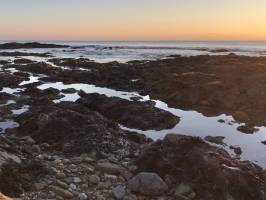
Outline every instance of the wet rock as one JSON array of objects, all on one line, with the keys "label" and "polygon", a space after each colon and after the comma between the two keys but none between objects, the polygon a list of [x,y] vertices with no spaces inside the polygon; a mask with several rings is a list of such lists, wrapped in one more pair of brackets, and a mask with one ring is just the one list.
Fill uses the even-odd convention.
[{"label": "wet rock", "polygon": [[14,62],[16,64],[26,64],[34,62],[34,61],[27,59],[22,58],[20,59],[15,59]]},{"label": "wet rock", "polygon": [[125,197],[126,193],[125,187],[124,187],[120,185],[118,186],[117,186],[114,188],[113,188],[112,192],[115,198],[115,199],[120,200],[121,200]]},{"label": "wet rock", "polygon": [[0,44],[0,49],[24,49],[41,48],[65,48],[69,46],[64,45],[48,44],[40,43],[36,42],[26,43],[18,43],[14,42],[12,43],[8,43]]},{"label": "wet rock", "polygon": [[[138,171],[147,171],[156,173],[162,177],[169,177],[167,182],[171,182],[171,185],[178,185],[182,183],[193,183],[191,186],[197,197],[205,200],[220,199],[226,199],[229,193],[233,199],[241,199],[245,200],[256,199],[263,199],[264,197],[260,192],[261,184],[263,184],[259,181],[264,179],[263,170],[256,165],[230,158],[229,154],[217,147],[211,146],[203,141],[203,139],[186,136],[181,137],[176,135],[176,143],[171,143],[167,140],[158,141],[144,149],[140,157],[137,162],[138,167]],[[261,177],[256,179],[255,176]],[[216,188],[212,186],[216,184]],[[196,175],[198,178],[194,179]]]},{"label": "wet rock", "polygon": [[250,134],[252,134],[258,131],[258,128],[252,127],[254,126],[246,125],[242,125],[244,126],[240,126],[236,129],[239,131],[243,133]]},{"label": "wet rock", "polygon": [[128,187],[131,191],[136,192],[143,193],[141,194],[155,196],[160,195],[167,191],[168,190],[168,186],[166,184],[157,174],[153,173],[141,172],[130,180],[128,182]]},{"label": "wet rock", "polygon": [[[33,53],[21,52],[15,51],[17,52],[0,52],[0,56],[12,57],[15,56],[28,56],[43,57],[50,57],[51,55],[47,53]],[[18,63],[16,64],[20,64],[22,63]]]},{"label": "wet rock", "polygon": [[241,155],[242,153],[242,149],[240,147],[234,146],[230,146],[230,149],[233,149],[236,155]]},{"label": "wet rock", "polygon": [[68,94],[72,94],[77,92],[77,90],[73,88],[68,88],[70,89],[63,89],[61,92]]},{"label": "wet rock", "polygon": [[175,126],[179,121],[180,119],[172,114],[166,111],[156,108],[153,102],[146,102],[130,101],[114,97],[109,98],[104,95],[94,94],[86,94],[88,95],[82,93],[82,98],[77,101],[87,107],[91,108],[96,111],[101,113],[105,116],[113,120],[114,120],[123,125],[130,128],[135,128],[143,130],[154,129],[159,130],[171,128]]},{"label": "wet rock", "polygon": [[226,144],[222,141],[226,138],[222,136],[206,136],[204,139],[209,142],[221,145],[222,145]]},{"label": "wet rock", "polygon": [[[45,143],[54,144],[53,148],[61,149],[59,150],[62,151],[74,154],[89,153],[93,151],[96,151],[97,156],[100,155],[113,153],[123,155],[130,155],[137,147],[137,141],[132,141],[126,132],[118,128],[118,125],[108,120],[98,113],[91,111],[87,108],[79,105],[65,102],[57,105],[40,106],[24,114],[19,117],[19,123],[22,125],[16,129],[17,134],[21,136],[30,134],[32,138],[40,143]],[[124,145],[124,141],[129,141],[127,146]],[[67,148],[64,148],[65,144],[69,144]]]},{"label": "wet rock", "polygon": [[239,122],[245,122],[249,121],[249,117],[248,114],[242,111],[236,111],[233,115],[234,119]]}]

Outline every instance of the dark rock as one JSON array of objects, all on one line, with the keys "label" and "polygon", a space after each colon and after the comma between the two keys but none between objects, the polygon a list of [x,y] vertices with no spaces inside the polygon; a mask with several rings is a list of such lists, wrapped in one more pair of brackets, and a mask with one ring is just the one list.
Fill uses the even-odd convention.
[{"label": "dark rock", "polygon": [[258,128],[252,127],[254,126],[246,125],[242,125],[244,126],[240,126],[236,129],[239,131],[243,133],[250,134],[252,134],[258,131]]},{"label": "dark rock", "polygon": [[42,44],[37,42],[25,43],[19,43],[13,42],[15,43],[8,43],[0,44],[0,49],[24,49],[41,48],[63,48],[70,47],[65,45],[48,44],[44,44],[44,43]]},{"label": "dark rock", "polygon": [[138,167],[138,171],[146,171],[156,173],[162,177],[168,176],[172,185],[184,183],[191,183],[190,188],[195,192],[197,196],[205,200],[222,199],[226,199],[229,195],[234,199],[241,199],[245,200],[256,199],[261,200],[264,198],[261,192],[264,183],[259,180],[264,180],[264,175],[263,170],[256,165],[231,159],[228,153],[216,147],[207,144],[199,138],[184,136],[181,138],[177,135],[175,140],[173,135],[170,143],[168,138],[155,143],[143,150],[143,152],[137,162]]},{"label": "dark rock", "polygon": [[128,182],[128,187],[131,191],[140,193],[145,195],[156,196],[161,195],[168,190],[168,186],[166,184],[157,174],[153,173],[142,172],[137,175],[130,180]]},{"label": "dark rock", "polygon": [[111,119],[127,127],[131,128],[135,128],[143,130],[154,129],[159,130],[171,128],[175,126],[179,122],[179,118],[166,111],[159,109],[154,106],[153,102],[142,102],[130,101],[114,97],[109,98],[104,95],[94,94],[86,94],[81,93],[82,98],[78,100],[78,104],[79,103],[98,112]]}]

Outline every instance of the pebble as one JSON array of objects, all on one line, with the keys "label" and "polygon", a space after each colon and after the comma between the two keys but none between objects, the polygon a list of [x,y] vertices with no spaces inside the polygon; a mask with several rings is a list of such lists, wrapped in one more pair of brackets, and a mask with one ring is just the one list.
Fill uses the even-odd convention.
[{"label": "pebble", "polygon": [[75,184],[71,183],[69,186],[69,189],[72,190],[72,191],[77,189],[77,186]]},{"label": "pebble", "polygon": [[73,180],[74,183],[81,183],[83,181],[78,177],[74,177]]},{"label": "pebble", "polygon": [[112,192],[116,200],[122,200],[126,194],[126,192],[125,187],[124,187],[120,185],[118,186],[117,186],[114,188],[113,188]]},{"label": "pebble", "polygon": [[109,174],[120,174],[121,170],[122,170],[120,166],[109,162],[99,162],[98,164],[97,162],[96,168]]},{"label": "pebble", "polygon": [[56,183],[58,186],[64,189],[68,189],[69,186],[67,186],[69,185],[64,182],[59,180],[57,180]]},{"label": "pebble", "polygon": [[89,178],[89,182],[93,184],[97,184],[101,181],[100,180],[99,176],[95,175],[91,175]]},{"label": "pebble", "polygon": [[73,198],[73,195],[70,191],[66,190],[63,189],[59,187],[53,186],[52,189],[56,194],[60,196],[68,199],[69,198]]},{"label": "pebble", "polygon": [[82,193],[78,195],[78,198],[81,200],[87,200],[88,198],[88,196],[84,193]]}]

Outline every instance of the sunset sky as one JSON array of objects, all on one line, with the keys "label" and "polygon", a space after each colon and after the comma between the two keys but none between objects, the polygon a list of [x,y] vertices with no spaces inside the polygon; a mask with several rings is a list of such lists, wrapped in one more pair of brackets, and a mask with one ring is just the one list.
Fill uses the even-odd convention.
[{"label": "sunset sky", "polygon": [[266,0],[0,0],[0,39],[5,40],[17,39],[42,40],[266,40]]}]

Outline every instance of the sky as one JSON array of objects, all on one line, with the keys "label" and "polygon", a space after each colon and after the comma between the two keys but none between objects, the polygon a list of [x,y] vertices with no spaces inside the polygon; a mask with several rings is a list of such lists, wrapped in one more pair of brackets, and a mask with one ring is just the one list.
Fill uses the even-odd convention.
[{"label": "sky", "polygon": [[266,0],[0,0],[0,40],[87,40],[91,41],[96,40],[117,40],[121,41],[126,40],[266,40]]}]

